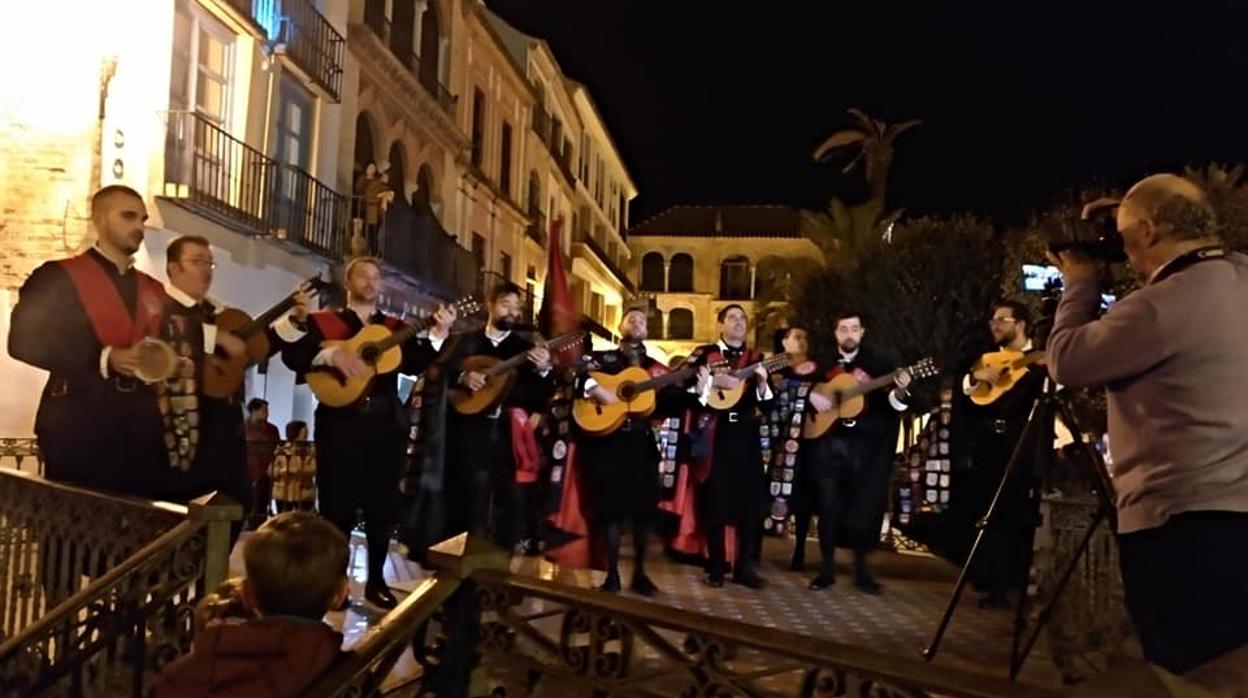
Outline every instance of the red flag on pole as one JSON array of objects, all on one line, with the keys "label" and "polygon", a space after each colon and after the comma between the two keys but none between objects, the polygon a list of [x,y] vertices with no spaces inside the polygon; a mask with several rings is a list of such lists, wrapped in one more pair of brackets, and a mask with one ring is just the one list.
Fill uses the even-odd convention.
[{"label": "red flag on pole", "polygon": [[[548,267],[543,289],[543,298],[538,317],[538,329],[547,339],[580,328],[580,316],[570,290],[561,252],[561,230],[563,219],[559,217],[552,221],[549,240],[548,255]],[[576,359],[581,353],[581,348],[574,345],[567,351],[558,352],[555,358],[556,363],[567,363]]]}]

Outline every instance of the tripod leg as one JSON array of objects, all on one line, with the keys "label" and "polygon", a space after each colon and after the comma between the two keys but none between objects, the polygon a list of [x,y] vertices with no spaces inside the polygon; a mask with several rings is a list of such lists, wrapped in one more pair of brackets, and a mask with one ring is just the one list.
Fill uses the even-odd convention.
[{"label": "tripod leg", "polygon": [[977,535],[967,559],[961,570],[958,580],[945,608],[940,622],[931,640],[921,655],[930,662],[935,656],[969,578],[969,573],[976,561],[981,547],[986,529],[993,524],[1000,503],[1007,488],[1014,478],[1020,462],[1037,429],[1038,421],[1051,414],[1049,409],[1041,409],[1048,399],[1043,393],[1035,397],[1026,424],[1011,454],[992,500],[985,514],[977,524]]}]

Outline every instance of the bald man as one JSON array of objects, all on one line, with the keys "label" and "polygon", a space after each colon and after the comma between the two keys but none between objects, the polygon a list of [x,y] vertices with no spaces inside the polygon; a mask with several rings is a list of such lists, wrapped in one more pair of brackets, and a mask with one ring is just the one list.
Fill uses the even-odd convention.
[{"label": "bald man", "polygon": [[1127,605],[1149,660],[1179,674],[1248,642],[1248,491],[1248,257],[1224,249],[1217,238],[1215,217],[1205,194],[1194,183],[1173,175],[1156,175],[1138,182],[1120,203],[1116,220],[1129,262],[1145,285],[1119,301],[1101,319],[1095,319],[1100,293],[1096,264],[1074,250],[1049,257],[1062,271],[1066,284],[1047,346],[1049,371],[1057,382],[1074,387],[1106,387],[1110,447],[1119,521],[1120,561]]}]

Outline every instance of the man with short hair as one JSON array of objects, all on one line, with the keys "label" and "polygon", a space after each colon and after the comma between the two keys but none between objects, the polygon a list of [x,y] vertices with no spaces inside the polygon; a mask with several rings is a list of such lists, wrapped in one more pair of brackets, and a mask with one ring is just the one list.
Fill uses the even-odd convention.
[{"label": "man with short hair", "polygon": [[[384,565],[389,552],[392,529],[398,522],[400,506],[399,483],[403,468],[409,428],[408,418],[399,401],[396,375],[377,375],[368,394],[355,404],[336,408],[319,403],[314,417],[319,511],[349,536],[357,522],[357,511],[363,512],[368,552],[368,574],[364,599],[383,610],[398,605],[384,579]],[[381,263],[373,258],[359,256],[346,265],[347,306],[340,310],[311,313],[306,336],[283,351],[283,361],[300,375],[319,367],[334,369],[349,379],[370,376],[373,370],[360,355],[340,347],[323,347],[325,341],[351,339],[367,325],[380,324],[392,331],[401,331],[405,323],[382,312],[377,305],[381,287]],[[418,376],[435,358],[455,318],[454,309],[438,308],[428,339],[413,337],[401,346],[402,360],[398,373]]]},{"label": "man with short hair", "polygon": [[258,397],[248,401],[244,430],[247,447],[247,477],[251,483],[252,491],[251,511],[248,520],[248,529],[255,529],[267,518],[272,491],[272,482],[268,474],[274,460],[280,437],[278,428],[269,421],[268,402]]},{"label": "man with short hair", "polygon": [[[985,515],[1025,426],[1032,404],[1043,386],[1045,369],[1035,362],[1028,366],[1026,374],[1006,393],[989,405],[968,407],[971,425],[967,440],[970,447],[972,468],[955,492],[953,504],[965,525],[979,520]],[[1034,525],[1028,493],[1034,479],[1034,446],[1024,448],[1014,477],[996,511],[996,520],[985,532],[978,564],[972,572],[976,585],[984,593],[979,603],[983,608],[1005,608],[1010,606],[1009,593],[1022,591],[1026,581],[1025,563]],[[1028,306],[1016,301],[1001,301],[995,305],[988,326],[992,340],[999,350],[1026,354],[1034,349],[1030,335],[1032,321]],[[970,396],[979,386],[996,383],[1006,371],[1004,367],[981,367],[965,374],[962,385],[964,394]]]},{"label": "man with short hair", "polygon": [[129,187],[114,185],[99,189],[91,199],[91,219],[98,238],[88,251],[71,258],[48,262],[38,267],[24,283],[12,313],[8,347],[13,358],[51,373],[41,396],[34,426],[47,478],[86,487],[145,497],[166,496],[167,475],[154,387],[134,377],[138,362],[137,343],[159,335],[167,297],[159,281],[133,268],[133,256],[143,243],[147,213],[142,197]]},{"label": "man with short hair", "polygon": [[1065,287],[1046,350],[1050,374],[1064,386],[1106,386],[1112,479],[1117,498],[1120,562],[1127,605],[1148,660],[1180,674],[1248,642],[1248,529],[1248,337],[1248,322],[1243,321],[1248,289],[1248,256],[1228,251],[1218,242],[1216,218],[1204,192],[1192,182],[1172,174],[1150,176],[1134,185],[1118,207],[1115,220],[1130,264],[1146,284],[1117,302],[1098,320],[1101,291],[1096,263],[1075,249],[1048,255],[1063,273]]}]

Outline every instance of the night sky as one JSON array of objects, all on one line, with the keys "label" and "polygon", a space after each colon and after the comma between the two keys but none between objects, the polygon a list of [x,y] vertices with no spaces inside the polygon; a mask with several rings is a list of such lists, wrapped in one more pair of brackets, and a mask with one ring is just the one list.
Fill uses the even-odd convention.
[{"label": "night sky", "polygon": [[845,109],[854,105],[889,122],[921,117],[925,124],[900,137],[891,181],[890,205],[919,213],[981,212],[1005,223],[1020,221],[1073,187],[1101,183],[1120,188],[1141,174],[1194,163],[1248,161],[1248,2],[1152,3],[952,2],[810,2],[734,3],[676,0],[486,0],[489,7],[521,30],[548,40],[567,75],[588,85],[642,194],[633,202],[633,223],[677,203],[777,203],[819,207],[833,193],[852,200],[864,195],[861,171],[843,178],[837,166],[811,163],[812,149],[846,120]]}]

